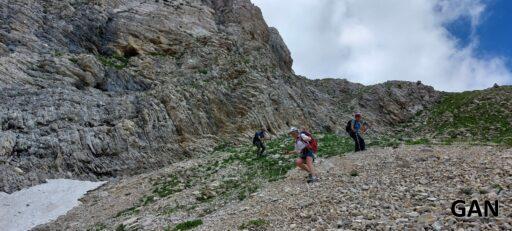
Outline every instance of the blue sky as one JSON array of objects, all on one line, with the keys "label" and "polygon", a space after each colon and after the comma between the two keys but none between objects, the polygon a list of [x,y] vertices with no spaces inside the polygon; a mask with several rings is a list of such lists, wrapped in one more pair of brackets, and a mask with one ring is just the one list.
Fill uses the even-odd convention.
[{"label": "blue sky", "polygon": [[[480,25],[476,29],[475,33],[479,41],[479,43],[476,49],[478,56],[501,56],[507,58],[507,66],[512,70],[512,1],[508,0],[490,0],[486,2],[487,7],[482,16]],[[471,32],[468,18],[447,26],[450,32],[460,39],[463,45],[467,45],[470,40]]]},{"label": "blue sky", "polygon": [[512,1],[507,0],[328,0],[251,0],[260,7],[268,24],[277,28],[291,51],[296,73],[312,79],[329,77],[336,78],[345,78],[351,81],[366,84],[375,84],[390,80],[421,81],[443,91],[458,91],[489,88],[495,83],[502,85],[512,84],[512,37],[512,15]]}]

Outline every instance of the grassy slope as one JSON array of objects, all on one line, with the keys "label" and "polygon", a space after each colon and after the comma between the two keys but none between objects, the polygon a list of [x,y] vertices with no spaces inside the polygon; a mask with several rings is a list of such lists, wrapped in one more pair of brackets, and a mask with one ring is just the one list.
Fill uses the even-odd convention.
[{"label": "grassy slope", "polygon": [[[198,207],[210,207],[212,212],[216,209],[232,201],[242,201],[251,194],[257,192],[265,183],[283,179],[289,170],[294,168],[294,160],[298,155],[283,155],[289,150],[293,150],[293,140],[287,136],[279,136],[266,143],[267,149],[265,157],[256,157],[255,148],[249,143],[238,146],[223,144],[219,145],[212,154],[221,157],[216,161],[202,165],[190,171],[179,172],[173,173],[166,177],[152,179],[153,188],[150,193],[144,196],[132,207],[117,214],[115,218],[124,220],[137,215],[146,207],[151,205],[158,200],[172,201],[175,194],[188,189],[199,188],[195,204],[181,205],[170,204],[168,208],[164,208],[160,213],[161,216],[170,216],[174,214],[179,214],[179,211],[193,211]],[[318,156],[324,158],[340,155],[353,151],[354,145],[350,137],[346,136],[339,136],[331,133],[323,134],[314,133],[319,143],[319,151]],[[201,226],[201,215],[196,215],[194,220],[168,226],[166,230],[185,230],[189,227]],[[246,228],[265,224],[265,221],[247,221]],[[105,230],[101,223],[88,230]],[[373,142],[373,145],[385,145],[390,143],[386,142]],[[214,188],[207,186],[216,181],[220,184]],[[124,226],[118,223],[117,230],[124,230]]]},{"label": "grassy slope", "polygon": [[[248,143],[240,146],[233,146],[226,143],[218,146],[212,155],[228,154],[214,162],[203,165],[193,171],[174,174],[166,178],[154,179],[152,193],[141,198],[139,202],[131,208],[118,214],[118,217],[128,217],[139,212],[142,207],[147,206],[158,200],[168,198],[174,194],[183,190],[207,184],[214,181],[219,181],[220,185],[214,189],[204,188],[197,197],[197,204],[185,206],[181,205],[172,206],[164,210],[161,215],[168,216],[182,210],[192,211],[196,207],[204,205],[211,205],[212,211],[231,201],[243,200],[252,193],[257,192],[264,183],[283,179],[288,171],[294,168],[295,155],[282,155],[293,148],[291,139],[287,136],[280,136],[266,143],[267,147],[266,156],[259,158],[255,156],[255,148]],[[428,144],[436,139],[445,143],[460,142],[493,143],[512,145],[512,87],[501,87],[488,90],[446,94],[442,101],[433,108],[418,116],[409,123],[404,125],[405,130],[393,136],[372,137],[368,139],[370,146],[397,146],[401,143],[408,144]],[[319,156],[324,158],[344,154],[353,151],[353,141],[347,135],[339,136],[331,133],[323,134],[314,133],[319,143]],[[168,226],[168,230],[184,230],[201,225],[200,214],[194,220]],[[246,222],[241,228],[252,228],[266,225],[266,220],[252,220]],[[218,178],[218,172],[231,168],[235,168],[234,175]],[[121,224],[118,229],[123,230]]]},{"label": "grassy slope", "polygon": [[419,137],[417,140],[422,140],[426,142],[430,139],[436,140],[448,144],[455,142],[490,143],[512,145],[512,87],[508,86],[478,91],[473,91],[458,93],[447,93],[439,104],[415,118],[412,122],[405,125],[404,127],[410,129],[404,136]]}]

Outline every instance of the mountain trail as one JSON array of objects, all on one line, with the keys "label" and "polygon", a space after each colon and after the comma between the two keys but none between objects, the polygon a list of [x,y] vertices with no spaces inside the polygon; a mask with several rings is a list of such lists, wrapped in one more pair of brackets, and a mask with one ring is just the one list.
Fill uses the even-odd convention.
[{"label": "mountain trail", "polygon": [[[366,152],[323,160],[316,166],[321,174],[321,182],[309,185],[304,182],[305,174],[297,170],[291,171],[285,180],[268,184],[259,192],[247,200],[222,209],[206,218],[201,230],[245,229],[254,230],[323,230],[335,228],[357,230],[396,230],[424,228],[438,230],[461,228],[467,229],[502,230],[510,230],[512,219],[511,199],[512,194],[509,190],[512,182],[512,151],[490,147],[462,146],[439,146],[435,147],[403,146],[397,149],[387,148],[372,149]],[[464,200],[469,204],[472,199],[476,199],[483,205],[484,200],[498,200],[501,204],[498,218],[484,218],[472,217],[456,218],[451,212],[451,204],[458,199]]]},{"label": "mountain trail", "polygon": [[[283,180],[264,183],[259,190],[240,200],[233,200],[226,196],[220,203],[223,194],[207,191],[216,195],[210,199],[201,200],[197,193],[205,193],[201,189],[219,187],[215,181],[220,175],[201,181],[166,198],[157,198],[143,206],[138,207],[137,212],[118,214],[138,201],[132,200],[149,192],[153,181],[174,171],[200,169],[201,162],[211,163],[212,159],[190,160],[153,173],[146,174],[110,183],[84,198],[84,205],[75,209],[66,216],[42,228],[82,228],[90,227],[110,230],[115,228],[151,230],[168,230],[186,221],[201,221],[202,225],[197,226],[197,230],[318,230],[339,229],[362,230],[392,230],[425,228],[434,230],[459,229],[510,230],[512,221],[512,191],[512,150],[488,146],[455,146],[402,146],[398,148],[373,148],[363,153],[351,153],[344,156],[319,159],[315,165],[320,175],[320,182],[312,184],[305,183],[306,174],[296,169],[289,171]],[[465,199],[467,208],[472,199],[478,200],[482,207],[485,200],[499,200],[499,217],[481,218],[475,216],[458,218],[451,213],[452,202]],[[244,171],[234,164],[220,169],[217,174],[230,174]],[[216,160],[224,157],[210,156]]]}]

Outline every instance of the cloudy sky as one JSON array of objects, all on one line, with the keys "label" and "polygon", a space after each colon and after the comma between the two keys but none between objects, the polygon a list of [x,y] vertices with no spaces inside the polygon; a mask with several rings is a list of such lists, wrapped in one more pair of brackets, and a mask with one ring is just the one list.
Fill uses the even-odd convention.
[{"label": "cloudy sky", "polygon": [[324,0],[251,0],[260,7],[269,26],[277,27],[291,51],[294,59],[294,69],[296,73],[311,78],[346,78],[352,81],[367,84],[379,83],[388,80],[404,80],[415,81],[420,80],[440,90],[453,91],[488,88],[495,83],[504,84],[512,84],[512,43],[512,28],[509,24],[512,20],[509,13],[512,8],[512,1],[505,0]]}]

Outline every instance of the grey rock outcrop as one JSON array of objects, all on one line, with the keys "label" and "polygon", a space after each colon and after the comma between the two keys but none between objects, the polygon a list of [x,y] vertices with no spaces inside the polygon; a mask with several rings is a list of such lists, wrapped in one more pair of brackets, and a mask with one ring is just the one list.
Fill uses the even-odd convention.
[{"label": "grey rock outcrop", "polygon": [[349,114],[356,110],[367,111],[368,120],[382,128],[405,120],[437,100],[440,94],[431,87],[403,82],[393,82],[368,87],[342,80],[308,80],[293,73],[290,53],[277,31],[267,26],[259,9],[248,0],[185,0],[167,1],[119,0],[73,1],[0,0],[0,154],[0,191],[10,192],[39,182],[47,178],[68,177],[91,179],[141,172],[168,164],[184,158],[209,152],[221,140],[245,139],[256,127],[265,126],[273,133],[280,133],[290,126],[304,125],[313,129],[334,131],[341,130]]}]

